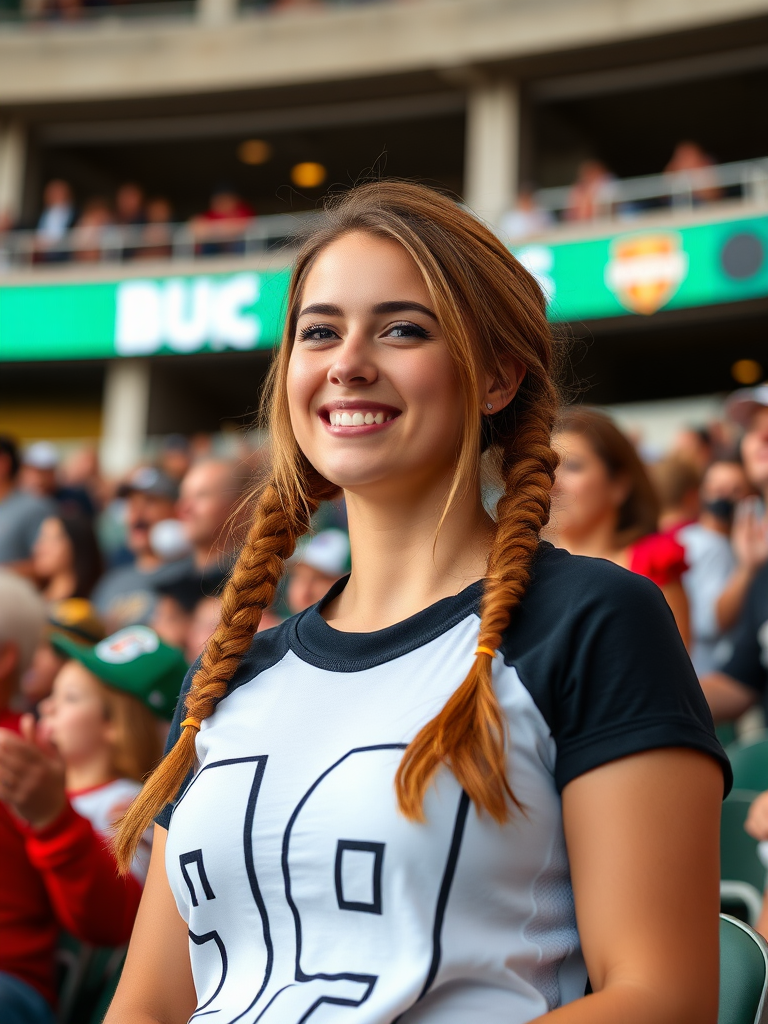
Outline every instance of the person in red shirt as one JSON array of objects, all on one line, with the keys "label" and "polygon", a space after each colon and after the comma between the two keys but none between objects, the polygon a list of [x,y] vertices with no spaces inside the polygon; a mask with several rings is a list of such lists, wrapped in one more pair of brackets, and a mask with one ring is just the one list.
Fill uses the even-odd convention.
[{"label": "person in red shirt", "polygon": [[128,940],[141,896],[141,885],[131,874],[121,879],[107,841],[98,835],[89,821],[75,811],[65,796],[64,766],[55,751],[38,741],[33,716],[20,716],[11,710],[21,675],[28,666],[45,624],[45,608],[29,583],[7,571],[0,571],[0,1020],[5,1024],[53,1024],[56,998],[54,957],[60,931],[65,930],[81,941],[96,945],[117,946]]},{"label": "person in red shirt", "polygon": [[570,406],[562,412],[554,442],[561,455],[553,495],[553,509],[550,535],[554,542],[572,553],[605,558],[651,580],[660,587],[672,611],[686,646],[690,643],[689,610],[681,579],[687,568],[684,549],[673,537],[658,532],[659,502],[650,479],[633,445],[608,416],[589,408]]}]

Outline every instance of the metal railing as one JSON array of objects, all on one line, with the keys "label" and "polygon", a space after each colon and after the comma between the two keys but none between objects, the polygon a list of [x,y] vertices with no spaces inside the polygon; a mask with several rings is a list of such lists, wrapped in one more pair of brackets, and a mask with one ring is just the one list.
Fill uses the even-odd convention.
[{"label": "metal railing", "polygon": [[265,216],[250,220],[233,222],[230,229],[223,221],[211,222],[210,227],[190,224],[152,224],[132,226],[75,227],[59,239],[47,239],[37,231],[11,231],[0,235],[0,272],[32,267],[49,268],[64,264],[124,263],[147,260],[185,261],[218,256],[246,256],[263,254],[281,247],[289,247],[321,214],[314,212]]},{"label": "metal railing", "polygon": [[[270,215],[221,226],[222,222],[174,224],[152,224],[133,226],[75,227],[58,239],[46,239],[39,230],[11,231],[0,234],[0,273],[30,268],[53,268],[58,265],[133,263],[150,259],[174,262],[221,256],[242,257],[268,253],[282,247],[290,248],[296,238],[323,214],[318,211]],[[596,224],[638,218],[667,210],[673,215],[689,209],[703,210],[717,203],[768,205],[768,157],[716,166],[693,172],[647,176],[602,182],[591,221]],[[571,187],[541,189],[533,195],[537,206],[552,218],[545,231],[556,231],[570,222]]]},{"label": "metal railing", "polygon": [[87,5],[80,3],[69,5],[65,3],[50,4],[43,0],[41,3],[20,4],[16,6],[0,6],[0,27],[8,28],[32,25],[38,28],[48,25],[58,28],[72,27],[114,21],[129,21],[149,19],[158,20],[193,20],[198,12],[198,0],[119,0],[115,2],[109,0]]},{"label": "metal railing", "polygon": [[[609,220],[637,216],[667,208],[678,210],[690,209],[717,201],[735,200],[745,202],[768,203],[768,157],[722,164],[684,172],[641,176],[625,179],[606,179],[594,187],[594,220]],[[540,209],[549,213],[557,222],[568,220],[572,202],[573,186],[540,189],[534,193],[535,204]]]}]

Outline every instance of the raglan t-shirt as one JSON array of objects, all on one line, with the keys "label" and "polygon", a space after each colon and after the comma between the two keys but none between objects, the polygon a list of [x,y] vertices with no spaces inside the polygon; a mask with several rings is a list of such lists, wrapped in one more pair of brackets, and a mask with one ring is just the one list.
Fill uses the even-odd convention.
[{"label": "raglan t-shirt", "polygon": [[[425,797],[425,823],[407,821],[395,805],[394,776],[406,745],[441,708],[466,675],[477,647],[482,581],[384,630],[364,634],[337,632],[321,616],[322,603],[255,637],[225,696],[197,735],[198,770],[157,820],[168,829],[166,869],[175,900],[189,928],[190,956],[199,1005],[191,1020],[252,1024],[395,1024],[521,1024],[585,994],[586,972],[580,949],[562,822],[560,791],[581,774],[623,756],[662,747],[685,746],[719,759],[729,787],[729,766],[714,734],[710,713],[668,608],[655,584],[603,560],[580,558],[542,544],[531,582],[493,664],[494,685],[509,728],[507,764],[511,786],[525,810],[502,826],[477,812],[448,770],[441,771]],[[169,742],[179,735],[180,706]],[[346,584],[342,579],[329,593],[327,601]]]}]

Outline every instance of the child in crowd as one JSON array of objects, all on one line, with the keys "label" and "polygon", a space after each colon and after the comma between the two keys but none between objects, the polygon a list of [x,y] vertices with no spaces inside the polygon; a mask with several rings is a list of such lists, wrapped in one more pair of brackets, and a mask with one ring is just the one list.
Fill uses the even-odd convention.
[{"label": "child in crowd", "polygon": [[[52,647],[69,658],[54,681],[53,692],[41,705],[40,737],[55,748],[64,765],[64,783],[69,801],[76,812],[89,820],[97,832],[107,837],[116,821],[141,789],[141,782],[158,761],[162,750],[158,716],[170,718],[187,667],[179,652],[161,643],[155,632],[145,627],[129,627],[94,646],[83,645],[61,634],[51,636]],[[143,882],[148,861],[148,843],[134,862],[133,873]]]}]

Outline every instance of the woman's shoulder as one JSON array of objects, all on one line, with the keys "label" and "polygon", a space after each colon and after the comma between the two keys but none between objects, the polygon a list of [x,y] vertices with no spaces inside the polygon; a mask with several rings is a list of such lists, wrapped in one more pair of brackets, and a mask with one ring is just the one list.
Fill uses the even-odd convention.
[{"label": "woman's shoulder", "polygon": [[687,567],[684,547],[670,534],[654,533],[641,538],[629,547],[629,567],[632,572],[650,579],[660,587],[672,582],[679,581]]}]

